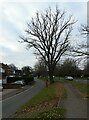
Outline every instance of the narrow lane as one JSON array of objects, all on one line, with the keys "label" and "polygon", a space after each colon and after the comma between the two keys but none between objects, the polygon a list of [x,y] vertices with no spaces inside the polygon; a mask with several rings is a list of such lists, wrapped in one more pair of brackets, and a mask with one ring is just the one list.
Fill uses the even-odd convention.
[{"label": "narrow lane", "polygon": [[6,99],[2,101],[2,118],[9,118],[10,116],[11,115],[15,113],[18,108],[19,108],[29,100],[35,95],[42,89],[43,89],[45,85],[43,81],[39,80],[37,80],[34,86],[31,88],[27,90],[22,93],[16,95]]}]

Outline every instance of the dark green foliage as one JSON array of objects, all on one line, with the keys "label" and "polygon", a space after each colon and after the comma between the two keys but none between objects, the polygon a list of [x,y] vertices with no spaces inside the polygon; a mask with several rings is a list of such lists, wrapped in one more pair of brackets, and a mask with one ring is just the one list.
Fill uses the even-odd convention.
[{"label": "dark green foliage", "polygon": [[26,83],[24,84],[28,84],[34,81],[34,77],[31,75],[29,76],[17,77],[7,77],[7,83],[12,83],[16,81],[22,80]]},{"label": "dark green foliage", "polygon": [[12,83],[19,80],[22,80],[22,77],[7,77],[7,83]]},{"label": "dark green foliage", "polygon": [[63,64],[60,64],[56,66],[55,70],[55,74],[53,75],[60,76],[64,76],[62,77],[66,76],[79,77],[82,75],[81,71],[78,67],[78,65],[77,65],[75,60],[71,59],[66,59]]},{"label": "dark green foliage", "polygon": [[85,65],[83,73],[85,77],[89,77],[89,63],[88,61],[86,65]]},{"label": "dark green foliage", "polygon": [[32,68],[29,66],[25,66],[23,67],[22,68],[22,75],[30,76],[28,75],[32,74]]},{"label": "dark green foliage", "polygon": [[26,85],[28,85],[30,83],[34,81],[34,78],[31,74],[30,76],[26,76],[22,77]]}]

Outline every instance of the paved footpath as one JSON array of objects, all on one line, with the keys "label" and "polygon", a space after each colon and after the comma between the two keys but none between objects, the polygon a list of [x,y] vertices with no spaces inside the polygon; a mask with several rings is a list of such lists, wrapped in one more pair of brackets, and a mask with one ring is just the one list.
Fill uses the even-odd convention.
[{"label": "paved footpath", "polygon": [[68,96],[67,97],[63,102],[62,100],[63,103],[62,104],[66,110],[65,118],[87,118],[87,100],[79,95],[76,90],[74,86],[71,85],[73,84],[65,83],[64,84],[64,85],[67,91]]}]

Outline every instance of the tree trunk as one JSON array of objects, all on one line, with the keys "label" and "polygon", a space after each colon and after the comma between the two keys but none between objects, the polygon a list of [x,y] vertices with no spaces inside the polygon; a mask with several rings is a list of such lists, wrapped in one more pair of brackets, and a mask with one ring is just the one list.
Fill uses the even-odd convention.
[{"label": "tree trunk", "polygon": [[49,78],[50,84],[54,83],[53,74],[53,69],[50,69],[49,72]]},{"label": "tree trunk", "polygon": [[53,75],[50,75],[50,84],[54,83]]},{"label": "tree trunk", "polygon": [[46,79],[46,87],[48,87],[48,81]]}]

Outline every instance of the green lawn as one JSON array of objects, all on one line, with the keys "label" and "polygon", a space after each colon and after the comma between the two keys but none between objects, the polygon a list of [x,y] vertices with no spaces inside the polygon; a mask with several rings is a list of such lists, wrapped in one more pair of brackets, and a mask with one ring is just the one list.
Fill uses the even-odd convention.
[{"label": "green lawn", "polygon": [[76,87],[79,93],[84,97],[89,98],[89,85],[81,83],[75,82],[71,83]]},{"label": "green lawn", "polygon": [[89,98],[89,84],[86,84],[73,81],[68,81],[68,80],[65,82],[70,83],[75,86],[79,94],[81,94],[83,97],[88,98]]},{"label": "green lawn", "polygon": [[84,97],[89,99],[89,84],[80,83],[75,81],[65,80],[63,80],[63,84],[64,82],[69,83],[75,86],[78,93],[82,95]]},{"label": "green lawn", "polygon": [[52,100],[55,96],[55,90],[54,85],[49,86],[51,87],[45,88],[40,92],[38,92],[40,93],[35,96],[29,101],[28,102],[25,106],[22,106],[24,107],[22,108],[27,107],[30,105],[31,106],[32,104],[32,106],[41,102]]},{"label": "green lawn", "polygon": [[45,88],[35,96],[23,106],[15,113],[14,117],[19,118],[37,118],[35,117],[40,118],[38,117],[42,118],[46,118],[44,117],[48,118],[50,117],[55,118],[59,118],[63,117],[65,112],[64,108],[59,108],[57,107],[58,101],[62,99],[66,96],[66,92],[64,87],[62,83],[56,82],[55,83],[50,85],[49,87]]}]

